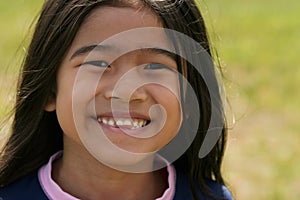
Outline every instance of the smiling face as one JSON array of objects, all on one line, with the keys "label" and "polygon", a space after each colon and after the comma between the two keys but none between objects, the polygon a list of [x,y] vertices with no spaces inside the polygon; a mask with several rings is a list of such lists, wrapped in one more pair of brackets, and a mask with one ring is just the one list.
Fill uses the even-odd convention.
[{"label": "smiling face", "polygon": [[[86,147],[89,151],[100,152],[101,160],[109,159],[118,161],[118,156],[123,155],[117,149],[134,153],[148,153],[154,152],[162,148],[171,141],[178,131],[181,123],[181,110],[179,101],[178,76],[176,72],[177,67],[174,56],[163,49],[172,47],[163,31],[156,32],[142,31],[147,27],[163,28],[160,22],[151,11],[142,9],[138,10],[132,8],[102,7],[93,11],[80,28],[60,67],[57,78],[57,93],[55,101],[47,105],[46,110],[50,111],[56,109],[57,116],[61,127],[64,133],[65,154],[68,149],[80,149]],[[124,35],[117,34],[131,30],[135,30]],[[115,161],[106,161],[110,163]]]}]

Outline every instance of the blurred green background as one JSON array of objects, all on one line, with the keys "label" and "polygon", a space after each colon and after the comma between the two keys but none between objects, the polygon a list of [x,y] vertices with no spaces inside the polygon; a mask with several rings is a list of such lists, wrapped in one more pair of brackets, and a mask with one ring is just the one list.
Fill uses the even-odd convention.
[{"label": "blurred green background", "polygon": [[[225,158],[224,171],[226,179],[236,198],[241,200],[266,199],[300,199],[300,137],[298,133],[300,129],[300,109],[299,105],[300,99],[300,93],[298,88],[300,84],[300,55],[300,1],[296,0],[199,0],[200,5],[210,31],[213,44],[217,48],[226,77],[225,84],[230,105],[228,116],[235,115],[236,123],[230,118],[230,131],[227,150]],[[29,39],[28,28],[33,18],[38,12],[43,0],[18,0],[10,1],[0,0],[0,22],[1,26],[0,39],[0,121],[4,118],[12,101],[18,67],[21,61],[24,50]]]}]

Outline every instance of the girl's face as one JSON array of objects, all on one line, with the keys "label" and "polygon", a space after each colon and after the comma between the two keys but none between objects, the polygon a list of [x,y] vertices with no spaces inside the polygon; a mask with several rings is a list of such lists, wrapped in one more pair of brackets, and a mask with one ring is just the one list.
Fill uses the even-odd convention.
[{"label": "girl's face", "polygon": [[[93,11],[80,28],[60,67],[57,78],[57,93],[55,101],[47,105],[46,110],[50,111],[56,109],[57,116],[64,133],[64,143],[65,149],[84,149],[84,145],[90,151],[95,152],[100,151],[103,158],[107,154],[107,159],[118,159],[117,153],[113,153],[117,148],[121,151],[136,153],[144,153],[155,152],[168,144],[177,133],[182,120],[178,84],[177,65],[172,55],[160,49],[160,47],[171,48],[171,45],[163,31],[159,33],[143,32],[146,34],[141,34],[146,27],[162,28],[162,24],[156,16],[149,10],[141,9],[110,7],[102,7]],[[124,36],[117,34],[133,29],[138,30]]]}]

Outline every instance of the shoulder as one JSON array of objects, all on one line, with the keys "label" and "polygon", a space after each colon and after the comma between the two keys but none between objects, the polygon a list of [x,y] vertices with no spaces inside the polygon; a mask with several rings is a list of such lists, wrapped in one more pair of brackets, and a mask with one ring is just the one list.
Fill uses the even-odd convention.
[{"label": "shoulder", "polygon": [[213,193],[216,197],[228,200],[233,200],[232,194],[231,193],[225,185],[215,182],[217,181],[209,180],[208,179],[206,180],[205,181],[208,187]]},{"label": "shoulder", "polygon": [[34,172],[25,176],[13,183],[2,188],[0,188],[0,200],[17,200],[22,199],[41,200],[48,200],[48,199],[44,193],[42,188],[40,185],[38,178],[37,171]]},{"label": "shoulder", "polygon": [[[192,200],[193,198],[192,193],[190,188],[190,184],[187,175],[178,171],[176,171],[176,187],[174,200]],[[231,193],[227,188],[227,187],[222,184],[218,183],[217,182],[212,180],[206,179],[205,182],[207,186],[209,191],[211,191],[211,194],[218,199],[229,200],[233,200]],[[199,188],[195,188],[196,191],[200,199],[211,200],[211,198],[207,197],[205,197],[202,193]]]}]

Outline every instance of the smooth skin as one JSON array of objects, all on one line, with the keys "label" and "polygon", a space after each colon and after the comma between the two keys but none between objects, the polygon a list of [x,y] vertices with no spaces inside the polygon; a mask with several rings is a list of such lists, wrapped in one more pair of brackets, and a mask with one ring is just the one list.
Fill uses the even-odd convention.
[{"label": "smooth skin", "polygon": [[[167,119],[161,131],[153,137],[147,138],[140,138],[132,137],[126,134],[119,134],[120,130],[107,127],[103,129],[106,136],[113,144],[127,151],[134,152],[155,152],[170,142],[177,132],[181,123],[181,112],[178,95],[157,84],[150,84],[141,86],[125,101],[126,90],[114,97],[113,90],[118,80],[127,72],[137,66],[144,66],[148,63],[159,63],[169,67],[171,69],[152,69],[140,68],[148,73],[156,73],[161,75],[167,70],[171,71],[177,68],[175,60],[166,55],[155,52],[135,51],[123,55],[112,63],[106,63],[105,57],[89,56],[88,61],[102,61],[98,62],[86,63],[88,52],[71,57],[79,49],[85,46],[97,44],[112,36],[121,32],[135,28],[152,27],[162,27],[160,21],[151,11],[144,9],[108,7],[102,7],[93,11],[82,25],[77,34],[59,69],[57,80],[57,91],[56,98],[51,100],[45,108],[46,111],[56,111],[58,119],[64,133],[64,152],[62,157],[53,163],[52,179],[66,192],[80,199],[122,199],[126,200],[141,199],[154,199],[162,196],[167,186],[166,182],[157,171],[145,173],[128,173],[116,170],[100,162],[91,155],[81,141],[74,120],[74,115],[72,106],[74,102],[73,89],[76,82],[76,76],[80,68],[85,67],[96,70],[103,70],[100,65],[111,64],[104,71],[94,94],[82,92],[81,96],[74,96],[80,98],[86,108],[91,106],[94,101],[96,115],[111,115],[111,100],[115,98],[125,102],[129,102],[129,111],[137,118],[150,119],[149,110],[154,104],[160,104],[166,112]],[[82,113],[83,124],[95,123],[97,116],[91,116]],[[109,155],[109,159],[116,161],[117,156]],[[162,41],[167,42],[166,36],[160,36]],[[160,117],[154,115],[153,123]],[[176,80],[171,81],[177,87]],[[88,86],[88,81],[82,83]],[[103,128],[103,124],[96,124]]]}]

